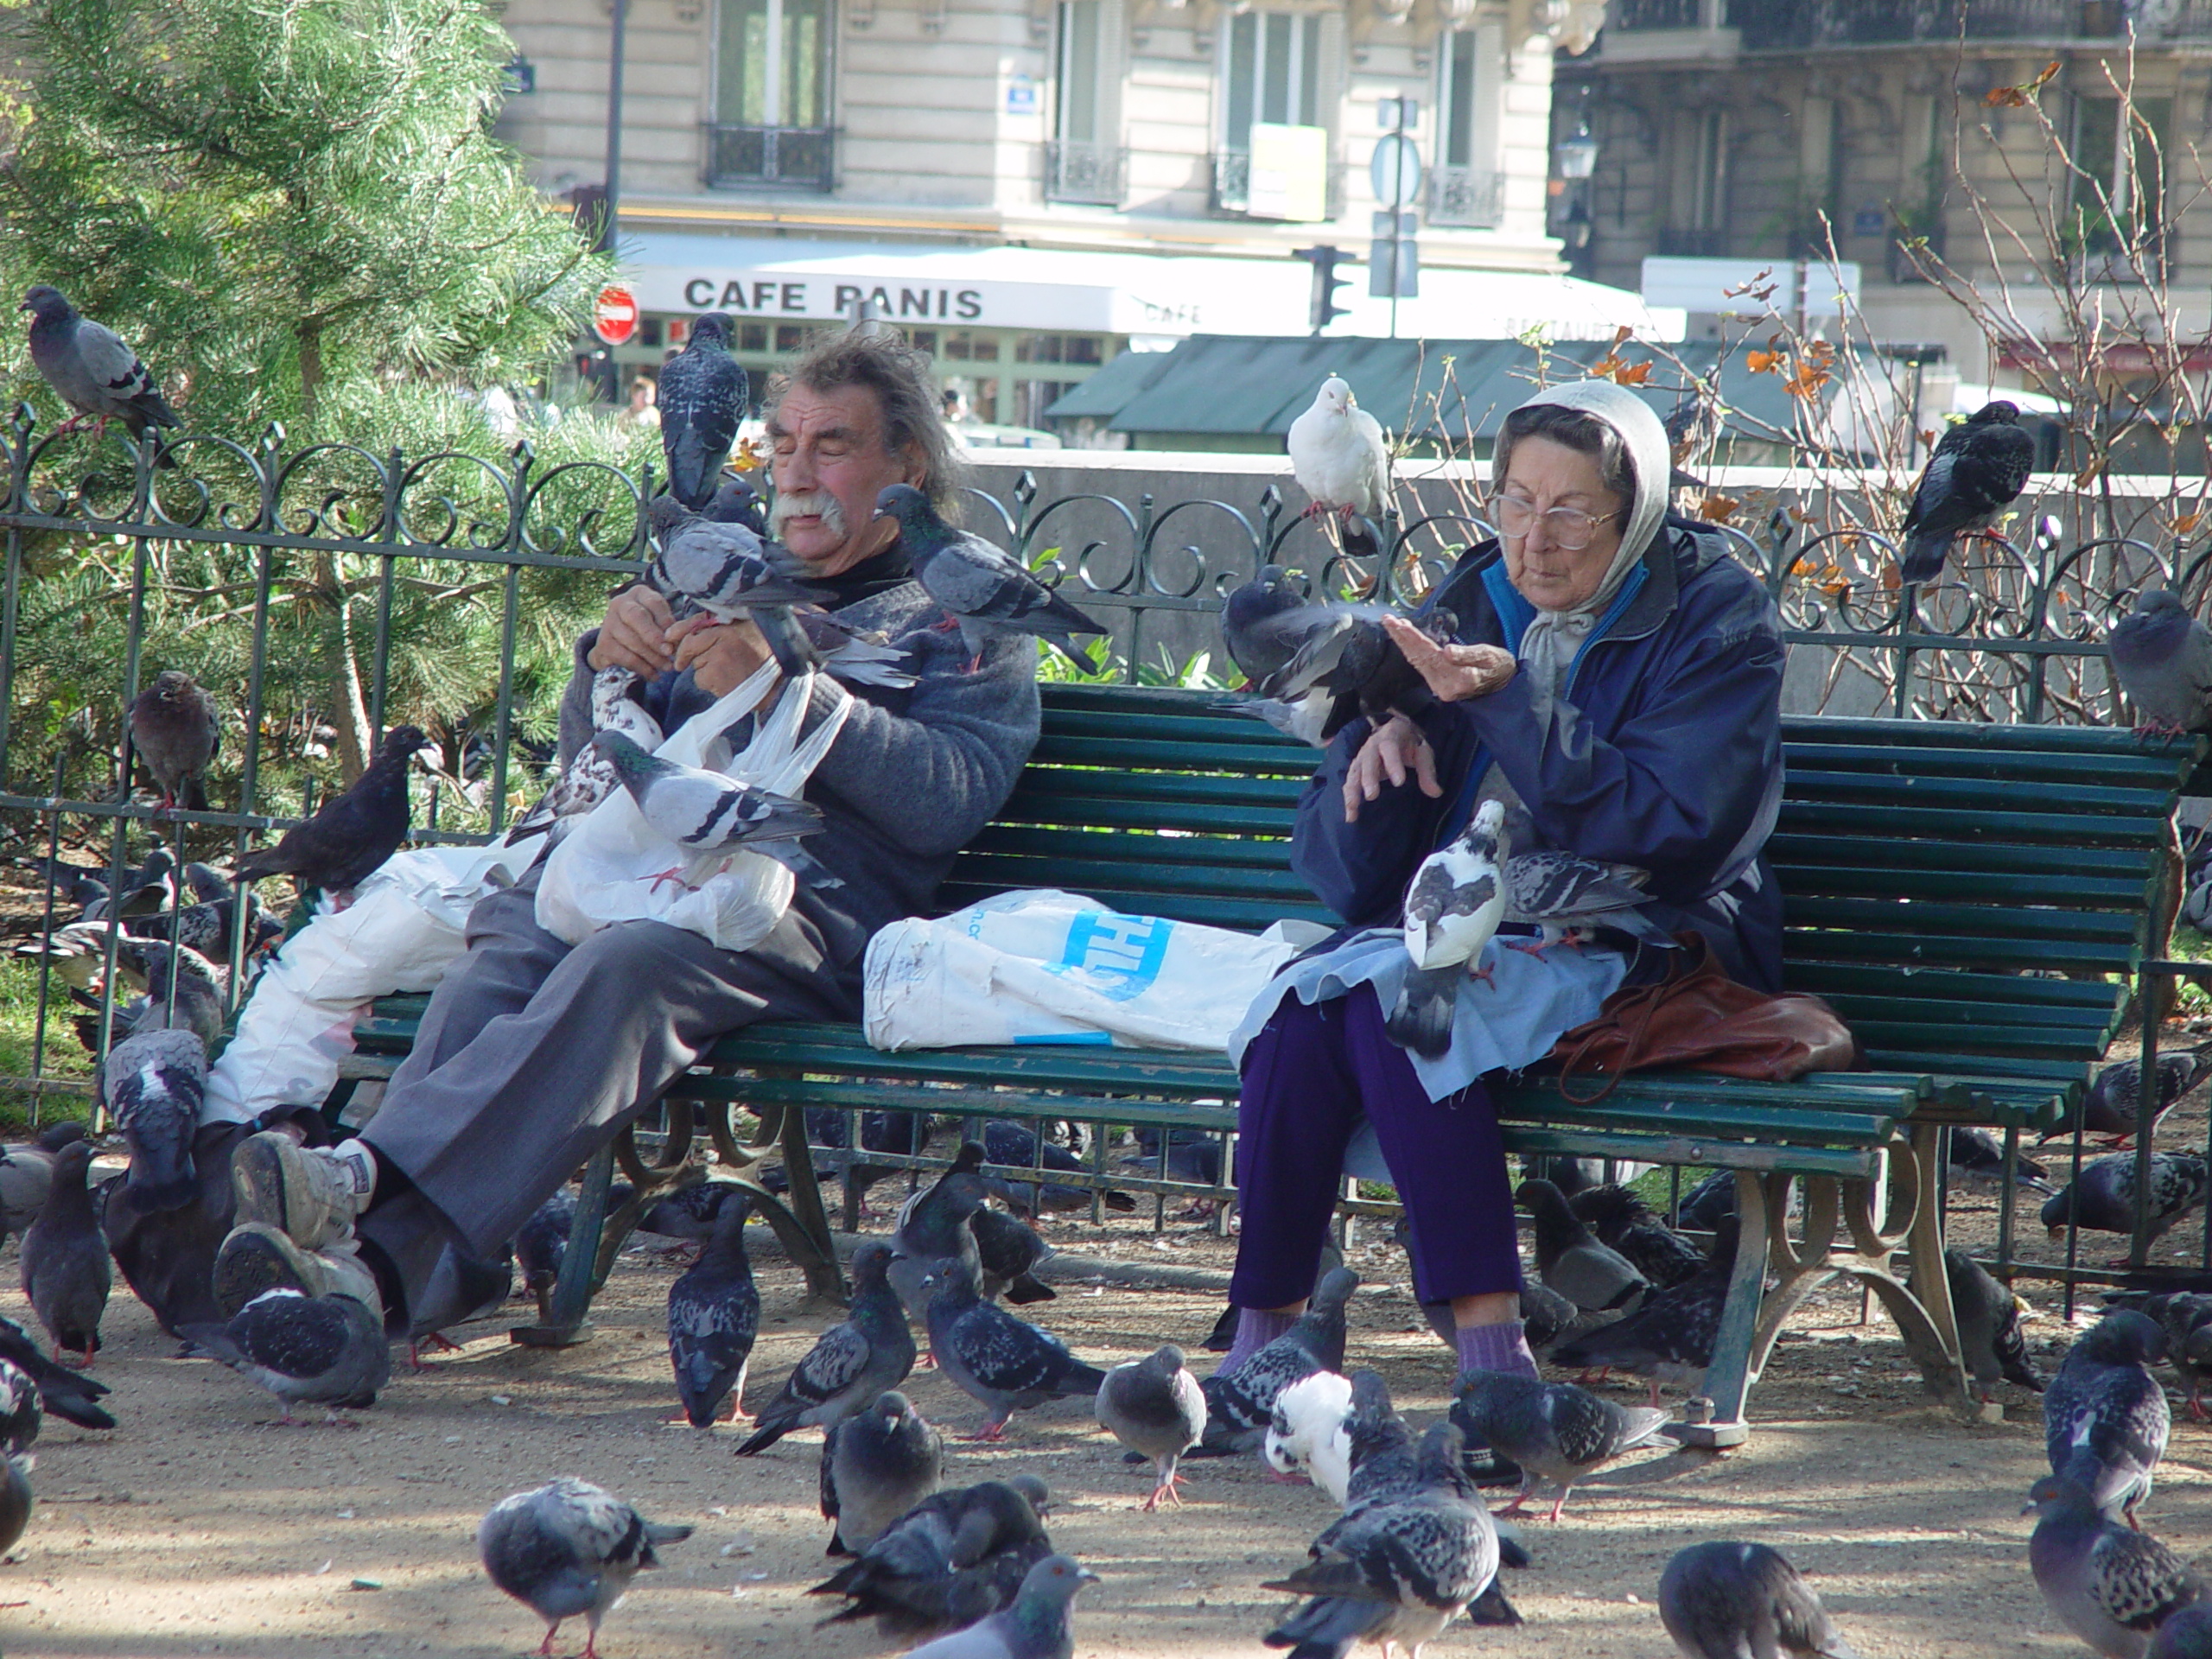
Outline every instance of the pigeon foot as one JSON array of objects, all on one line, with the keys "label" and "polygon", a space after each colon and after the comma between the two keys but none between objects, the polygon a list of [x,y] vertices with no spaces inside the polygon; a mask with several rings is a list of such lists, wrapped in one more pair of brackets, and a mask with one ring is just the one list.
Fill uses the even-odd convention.
[{"label": "pigeon foot", "polygon": [[641,879],[650,882],[652,893],[657,893],[658,886],[664,880],[687,891],[696,891],[683,879],[683,873],[680,868],[672,867],[668,869]]},{"label": "pigeon foot", "polygon": [[552,1643],[560,1624],[557,1620],[549,1631],[537,1653],[543,1659],[550,1659],[552,1652]]},{"label": "pigeon foot", "polygon": [[1179,1509],[1183,1507],[1183,1501],[1173,1480],[1160,1484],[1141,1506],[1141,1512],[1154,1513],[1164,1503]]},{"label": "pigeon foot", "polygon": [[998,1443],[1005,1441],[1007,1424],[1004,1421],[995,1422],[988,1421],[974,1433],[962,1438],[970,1443]]}]

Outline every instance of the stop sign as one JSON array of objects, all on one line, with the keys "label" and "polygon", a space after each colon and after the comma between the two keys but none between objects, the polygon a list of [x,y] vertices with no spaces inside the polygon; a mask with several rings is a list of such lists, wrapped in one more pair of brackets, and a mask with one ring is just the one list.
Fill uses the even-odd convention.
[{"label": "stop sign", "polygon": [[612,285],[601,289],[594,304],[594,330],[600,339],[610,345],[620,345],[629,340],[637,330],[640,309],[633,295],[626,288]]}]

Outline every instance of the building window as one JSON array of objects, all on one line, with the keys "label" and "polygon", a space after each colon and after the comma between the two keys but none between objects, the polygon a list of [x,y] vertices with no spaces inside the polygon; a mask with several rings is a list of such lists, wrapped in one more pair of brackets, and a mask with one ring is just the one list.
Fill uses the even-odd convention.
[{"label": "building window", "polygon": [[1503,54],[1503,29],[1491,23],[1477,29],[1447,32],[1440,41],[1436,157],[1431,174],[1429,217],[1440,225],[1491,227],[1498,224],[1502,206],[1502,181],[1497,169],[1498,86]]},{"label": "building window", "polygon": [[709,129],[709,182],[771,184],[827,190],[833,179],[829,101],[830,42],[833,37],[830,0],[721,0],[716,44],[715,118]]},{"label": "building window", "polygon": [[2164,185],[2162,162],[2173,109],[2171,98],[2142,98],[2133,100],[2132,113],[2117,98],[2082,98],[2075,105],[2073,158],[2079,173],[2074,176],[2072,210],[2061,232],[2069,252],[2088,262],[2090,274],[2132,274],[2130,251],[2147,262],[2163,259]]},{"label": "building window", "polygon": [[1042,363],[1096,365],[1103,361],[1103,340],[1099,336],[1082,334],[1020,334],[1014,339],[1014,360],[1019,363]]},{"label": "building window", "polygon": [[1053,81],[1052,136],[1046,146],[1046,200],[1117,207],[1125,189],[1126,151],[1118,142],[1118,115],[1115,106],[1121,68],[1117,37],[1121,31],[1121,10],[1112,0],[1062,0],[1057,9],[1057,37]]},{"label": "building window", "polygon": [[1224,35],[1223,143],[1225,149],[1249,151],[1251,127],[1256,123],[1318,126],[1319,108],[1320,22],[1319,16],[1249,11],[1233,17]]},{"label": "building window", "polygon": [[1101,139],[1097,76],[1101,47],[1101,0],[1063,0],[1058,8],[1058,36],[1055,81],[1055,137],[1061,140],[1092,143]]},{"label": "building window", "polygon": [[1727,156],[1727,111],[1715,108],[1696,112],[1694,118],[1694,147],[1689,214],[1689,228],[1702,232],[1716,232],[1724,227],[1726,211]]}]

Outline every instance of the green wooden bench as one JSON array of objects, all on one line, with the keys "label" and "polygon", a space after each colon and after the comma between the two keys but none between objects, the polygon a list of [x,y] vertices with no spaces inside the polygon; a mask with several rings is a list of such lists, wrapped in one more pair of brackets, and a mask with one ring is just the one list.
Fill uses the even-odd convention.
[{"label": "green wooden bench", "polygon": [[[2055,1122],[2119,1027],[2134,964],[2162,945],[2175,899],[2171,810],[2201,746],[2075,728],[1796,718],[1784,723],[1789,780],[1771,852],[1785,892],[1789,984],[1829,998],[1859,1034],[1870,1069],[1774,1086],[1692,1073],[1635,1075],[1593,1104],[1532,1077],[1496,1090],[1510,1149],[1736,1170],[1745,1224],[1721,1341],[1704,1390],[1713,1402],[1708,1443],[1740,1440],[1745,1399],[1787,1314],[1831,1274],[1853,1274],[1881,1294],[1932,1385],[1963,1405],[1968,1400],[1942,1274],[1938,1185],[1942,1128],[1971,1122],[2018,1136]],[[1332,922],[1287,868],[1287,834],[1313,753],[1185,691],[1049,686],[1041,742],[1004,810],[960,859],[941,896],[946,910],[1011,887],[1065,887],[1132,913],[1255,931],[1284,916]],[[852,1155],[808,1144],[804,1107],[1231,1130],[1238,1079],[1222,1058],[1076,1046],[879,1053],[853,1027],[794,1023],[759,1026],[721,1042],[667,1094],[668,1131],[652,1165],[627,1138],[594,1165],[549,1340],[565,1339],[645,1194],[643,1190],[591,1249],[587,1218],[617,1161],[641,1189],[679,1178],[702,1116],[724,1162],[742,1172],[779,1148],[789,1176],[789,1204],[762,1206],[824,1295],[841,1289],[816,1173]],[[361,1026],[349,1078],[386,1074],[410,1042],[420,1000],[391,999]],[[1161,1194],[1206,1189],[1102,1169],[1081,1180]],[[866,1153],[870,1164],[924,1169],[944,1160]],[[1796,1236],[1783,1225],[1795,1183],[1808,1198]],[[1913,1263],[1918,1297],[1891,1269],[1901,1251]],[[738,1109],[753,1113],[758,1138],[739,1141]]]}]

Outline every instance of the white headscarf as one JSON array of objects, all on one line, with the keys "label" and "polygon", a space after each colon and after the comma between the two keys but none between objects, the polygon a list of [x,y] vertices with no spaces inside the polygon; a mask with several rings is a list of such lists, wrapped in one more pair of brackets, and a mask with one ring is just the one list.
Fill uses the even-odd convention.
[{"label": "white headscarf", "polygon": [[1548,389],[1527,400],[1520,408],[1555,405],[1583,412],[1609,426],[1623,441],[1633,473],[1636,485],[1615,556],[1593,594],[1575,607],[1560,612],[1540,608],[1520,643],[1519,656],[1528,671],[1556,694],[1578,651],[1652,543],[1669,504],[1672,453],[1660,417],[1639,395],[1607,379],[1587,379]]}]

